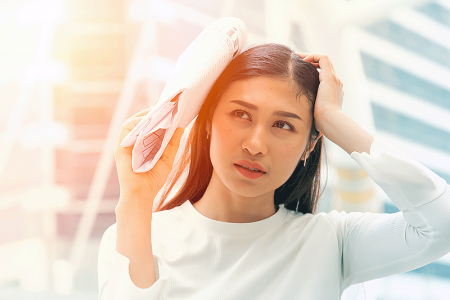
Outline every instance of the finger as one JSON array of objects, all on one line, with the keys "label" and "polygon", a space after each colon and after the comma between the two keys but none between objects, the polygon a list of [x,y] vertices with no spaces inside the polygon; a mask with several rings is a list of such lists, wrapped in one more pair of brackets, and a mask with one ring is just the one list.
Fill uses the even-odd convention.
[{"label": "finger", "polygon": [[326,55],[322,54],[316,53],[308,53],[308,55],[304,58],[305,60],[310,62],[313,63],[319,63],[320,58],[321,58]]},{"label": "finger", "polygon": [[327,55],[321,54],[311,54],[304,58],[306,59],[303,60],[313,63],[318,63],[320,68],[323,69],[328,69],[334,72],[334,69],[332,64],[331,61]]},{"label": "finger", "polygon": [[296,54],[303,58],[308,56],[310,53],[305,53],[295,52],[295,54]]},{"label": "finger", "polygon": [[120,129],[119,134],[116,147],[121,147],[120,144],[122,141],[129,133],[144,117],[145,116],[140,116],[142,117],[137,117],[126,122],[121,126],[121,131]]},{"label": "finger", "polygon": [[145,109],[139,112],[132,116],[133,117],[139,117],[147,115],[149,111],[150,111],[152,107]]},{"label": "finger", "polygon": [[138,117],[144,116],[148,114],[148,112],[152,109],[150,108],[146,109],[145,109],[133,115],[124,121],[124,123],[126,123],[130,121],[132,119]]},{"label": "finger", "polygon": [[[311,54],[309,53],[301,53],[297,52],[295,53],[306,61],[305,58],[309,56]],[[307,61],[310,62],[314,67],[319,68],[320,68],[319,64],[320,63],[316,62]]]},{"label": "finger", "polygon": [[[299,53],[297,52],[295,53],[306,61],[310,62],[310,63],[318,65],[318,62],[315,62],[312,60],[311,53]],[[308,60],[305,59],[308,58]]]},{"label": "finger", "polygon": [[155,168],[159,168],[162,167],[157,165],[161,163],[168,168],[169,172],[172,168],[174,160],[180,144],[180,141],[185,129],[181,127],[180,127],[178,128],[177,128],[168,144],[167,145],[160,159],[155,166]]}]

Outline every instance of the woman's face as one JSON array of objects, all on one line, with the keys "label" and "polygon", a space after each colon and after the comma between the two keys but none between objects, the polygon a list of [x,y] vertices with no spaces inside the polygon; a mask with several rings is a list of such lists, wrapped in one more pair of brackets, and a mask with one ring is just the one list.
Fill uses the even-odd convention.
[{"label": "woman's face", "polygon": [[[283,184],[290,177],[297,165],[307,145],[312,121],[310,114],[310,104],[306,97],[297,98],[294,83],[281,79],[271,77],[259,76],[233,82],[224,93],[220,99],[212,118],[210,156],[214,168],[213,176],[218,176],[223,184],[231,191],[245,197],[254,197],[272,192]],[[244,176],[235,165],[238,160],[246,160],[259,163],[265,169],[265,174],[255,179],[251,179]]]}]

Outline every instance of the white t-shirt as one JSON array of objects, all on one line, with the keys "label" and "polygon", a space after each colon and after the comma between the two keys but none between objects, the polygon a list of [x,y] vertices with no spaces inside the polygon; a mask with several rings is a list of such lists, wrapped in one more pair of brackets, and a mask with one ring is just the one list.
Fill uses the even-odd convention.
[{"label": "white t-shirt", "polygon": [[250,223],[228,223],[209,219],[198,212],[189,201],[170,210],[152,213],[152,243],[157,279],[151,287],[144,289],[137,288],[130,279],[128,268],[129,259],[115,251],[116,223],[107,229],[101,241],[98,265],[99,299],[105,300],[150,299],[216,300],[223,299],[274,299],[329,300],[340,299],[342,292],[350,285],[419,268],[441,257],[450,251],[450,187],[444,180],[417,162],[375,138],[369,154],[353,152],[351,157],[358,162],[401,211],[393,214],[332,211],[328,213],[304,214],[286,210],[282,204],[275,214],[263,220]]}]

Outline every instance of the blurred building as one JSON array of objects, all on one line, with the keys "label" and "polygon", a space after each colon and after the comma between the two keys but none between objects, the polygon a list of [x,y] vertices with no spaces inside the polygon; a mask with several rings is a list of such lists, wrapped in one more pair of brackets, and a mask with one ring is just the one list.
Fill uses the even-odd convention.
[{"label": "blurred building", "polygon": [[[366,84],[377,135],[400,149],[405,153],[424,165],[450,183],[450,9],[450,1],[430,1],[411,7],[401,7],[393,11],[385,18],[364,27],[365,34],[361,35],[360,53],[363,64]],[[379,280],[385,288],[379,295],[380,299],[445,299],[450,292],[450,256],[447,255],[435,262],[407,273]],[[387,197],[383,197],[385,213],[394,213],[399,211]],[[415,288],[410,288],[412,282],[416,283]]]}]

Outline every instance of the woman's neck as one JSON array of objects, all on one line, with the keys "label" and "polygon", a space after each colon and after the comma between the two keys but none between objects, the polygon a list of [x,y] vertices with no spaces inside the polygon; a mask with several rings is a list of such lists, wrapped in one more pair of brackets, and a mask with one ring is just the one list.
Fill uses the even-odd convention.
[{"label": "woman's neck", "polygon": [[259,221],[267,218],[278,212],[278,207],[274,207],[274,190],[271,194],[260,195],[253,197],[246,197],[233,192],[224,185],[223,184],[214,172],[213,173],[210,182],[202,198],[195,203],[193,205],[196,210],[203,215],[208,218],[219,221],[233,223],[247,223]]}]

